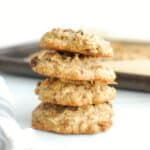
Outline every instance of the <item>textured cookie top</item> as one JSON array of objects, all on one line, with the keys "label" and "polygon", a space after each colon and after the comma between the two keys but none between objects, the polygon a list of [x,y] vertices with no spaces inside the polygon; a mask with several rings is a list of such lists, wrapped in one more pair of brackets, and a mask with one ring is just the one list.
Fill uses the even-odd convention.
[{"label": "textured cookie top", "polygon": [[77,31],[70,29],[66,29],[56,28],[45,34],[44,35],[41,39],[40,43],[40,47],[46,49],[56,50],[63,51],[67,51],[75,53],[80,53],[85,55],[94,56],[100,56],[109,57],[113,56],[113,50],[108,42],[104,40],[98,36],[91,34],[83,32],[85,31],[77,30]]},{"label": "textured cookie top", "polygon": [[67,134],[75,133],[73,134],[82,133],[94,133],[96,132],[105,130],[111,126],[111,119],[113,112],[111,107],[109,104],[89,105],[81,107],[72,107],[56,105],[46,104],[48,103],[42,103],[33,111],[32,124],[33,127],[38,129],[56,132],[61,133],[69,133]]},{"label": "textured cookie top", "polygon": [[89,57],[77,54],[70,53],[66,52],[61,52],[46,50],[42,50],[32,55],[30,59],[30,63],[33,70],[34,71],[42,75],[44,75],[50,77],[55,77],[63,79],[74,80],[99,80],[102,82],[106,83],[110,83],[114,82],[116,76],[115,75],[114,71],[109,68],[102,65],[100,59],[96,57]]},{"label": "textured cookie top", "polygon": [[46,79],[44,80],[39,82],[39,83],[35,91],[39,98],[42,102],[46,102],[48,103],[64,105],[69,106],[79,106],[93,104],[97,104],[106,102],[111,103],[111,101],[115,98],[116,92],[117,91],[113,88],[102,84],[97,81],[93,82],[87,81],[68,81],[56,79]]}]

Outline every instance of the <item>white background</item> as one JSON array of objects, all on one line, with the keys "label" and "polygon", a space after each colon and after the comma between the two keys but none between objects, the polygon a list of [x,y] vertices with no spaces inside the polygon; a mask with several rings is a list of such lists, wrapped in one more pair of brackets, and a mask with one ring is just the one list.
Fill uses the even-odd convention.
[{"label": "white background", "polygon": [[[96,0],[43,0],[0,0],[0,46],[6,46],[23,42],[39,39],[42,34],[53,27],[73,27],[77,28],[80,27],[93,28],[117,37],[141,39],[146,40],[150,40],[150,0],[140,0]],[[42,144],[49,149],[105,149],[103,150],[111,149],[119,150],[126,149],[139,149],[150,150],[150,97],[149,93],[138,92],[119,90],[114,105],[115,114],[113,127],[106,133],[89,136],[65,136],[42,132],[37,132],[38,137],[37,140],[37,146]],[[37,97],[33,93],[37,80],[9,75],[3,74],[8,84],[16,99],[16,104],[17,118],[20,124],[23,128],[31,126],[31,112],[38,103]]]},{"label": "white background", "polygon": [[39,39],[43,33],[53,27],[58,27],[62,26],[69,27],[77,27],[96,28],[112,35],[119,36],[127,37],[131,38],[150,39],[150,0],[0,0],[0,45],[6,45],[34,39]]}]

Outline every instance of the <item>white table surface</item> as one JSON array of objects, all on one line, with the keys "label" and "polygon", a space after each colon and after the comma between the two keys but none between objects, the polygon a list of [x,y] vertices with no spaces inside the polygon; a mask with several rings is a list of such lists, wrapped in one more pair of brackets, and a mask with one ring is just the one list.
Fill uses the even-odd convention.
[{"label": "white table surface", "polygon": [[[82,149],[104,149],[102,150],[113,149],[115,150],[120,149],[142,149],[147,150],[145,149],[150,149],[150,94],[148,93],[130,91],[122,90],[118,90],[116,99],[113,105],[115,114],[113,120],[113,125],[111,129],[104,133],[100,133],[93,135],[60,135],[46,132],[36,131],[37,135],[37,140],[38,144],[43,144],[50,149],[63,149],[67,150]],[[34,93],[34,89],[39,79],[35,79],[24,77],[15,76],[1,73],[5,78],[7,83],[15,98],[17,118],[18,121],[23,128],[31,127],[31,113],[34,108],[38,105],[39,101]]]}]

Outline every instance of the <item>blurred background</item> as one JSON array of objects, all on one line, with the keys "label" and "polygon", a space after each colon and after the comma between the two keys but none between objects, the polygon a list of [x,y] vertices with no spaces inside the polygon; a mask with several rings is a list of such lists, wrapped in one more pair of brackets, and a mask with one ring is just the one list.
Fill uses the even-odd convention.
[{"label": "blurred background", "polygon": [[149,15],[150,17],[149,0],[87,0],[39,0],[12,0],[14,1],[7,0],[3,1],[1,0],[0,3],[0,46],[8,45],[16,43],[25,42],[40,38],[43,33],[50,29],[54,27],[71,27],[80,28],[84,27],[97,29],[112,36],[124,38],[139,39],[146,40],[150,40],[150,24]]},{"label": "blurred background", "polygon": [[[42,35],[46,32],[50,30],[55,27],[73,28],[78,29],[78,28],[93,32],[101,36],[110,41],[114,50],[114,58],[110,61],[108,65],[113,67],[115,71],[120,72],[118,75],[118,85],[122,87],[133,89],[137,89],[146,90],[150,91],[150,43],[150,23],[149,16],[150,12],[148,0],[110,0],[81,0],[37,0],[14,0],[12,1],[8,0],[0,1],[0,48],[1,46],[0,55],[0,69],[18,73],[19,71],[24,74],[31,74],[31,69],[24,69],[24,67],[19,67],[17,62],[19,61],[19,65],[24,63],[23,57],[22,60],[16,60],[4,57],[4,55],[9,56],[18,57],[19,59],[24,56],[27,57],[28,54],[38,49],[37,44]],[[17,45],[22,43],[26,43],[27,45],[12,48],[11,46]],[[15,71],[14,64],[17,64],[17,71]],[[32,43],[35,40],[35,44],[28,45],[28,43]],[[9,52],[7,47],[10,46]],[[16,51],[12,55],[11,52]],[[7,54],[2,55],[2,54],[7,52]],[[7,49],[3,49],[4,46]],[[5,66],[7,63],[7,69]],[[130,81],[132,81],[132,86]],[[18,70],[18,66],[20,69]],[[133,76],[131,76],[131,72]]]}]

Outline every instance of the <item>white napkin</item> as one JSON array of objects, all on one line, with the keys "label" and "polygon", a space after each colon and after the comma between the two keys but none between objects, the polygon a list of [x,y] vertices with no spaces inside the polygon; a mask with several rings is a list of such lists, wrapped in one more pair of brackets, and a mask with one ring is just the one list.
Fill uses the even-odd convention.
[{"label": "white napkin", "polygon": [[29,128],[22,130],[24,129],[21,129],[15,119],[15,114],[14,101],[13,97],[5,83],[4,79],[0,76],[0,150],[36,150],[38,149],[34,147],[36,143],[35,142],[35,134],[33,129]]}]

